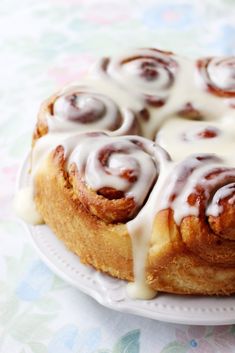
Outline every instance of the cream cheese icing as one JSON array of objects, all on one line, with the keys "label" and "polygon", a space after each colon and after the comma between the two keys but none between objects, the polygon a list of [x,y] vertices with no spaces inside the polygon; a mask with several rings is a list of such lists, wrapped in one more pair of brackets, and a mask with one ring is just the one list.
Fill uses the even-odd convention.
[{"label": "cream cheese icing", "polygon": [[[96,65],[87,79],[63,89],[54,102],[53,111],[44,117],[48,128],[48,133],[37,140],[32,152],[32,177],[36,174],[46,156],[58,145],[64,146],[68,165],[75,162],[78,168],[86,164],[84,180],[94,191],[106,186],[123,191],[127,197],[133,197],[138,205],[139,211],[134,219],[126,223],[132,241],[135,281],[127,287],[130,296],[138,298],[153,298],[154,292],[146,286],[145,269],[154,217],[158,211],[169,207],[173,209],[175,221],[178,225],[186,215],[199,215],[199,208],[197,204],[189,205],[188,197],[200,181],[203,188],[210,188],[215,192],[214,201],[208,201],[206,215],[218,216],[224,208],[218,203],[220,199],[230,195],[235,190],[222,185],[217,191],[216,181],[207,180],[207,175],[212,171],[221,170],[217,177],[219,184],[223,184],[222,178],[232,180],[235,176],[233,168],[235,164],[234,150],[235,144],[235,111],[234,107],[235,91],[234,73],[235,58],[208,58],[196,60],[188,60],[169,53],[151,49],[138,49],[118,58],[105,58]],[[127,154],[129,144],[123,141],[121,135],[137,134],[154,141],[168,152],[171,157],[162,149],[150,142],[146,143],[142,137],[137,138],[151,151],[147,158],[141,149],[136,149]],[[108,159],[105,173],[101,168],[97,151],[105,147],[106,143],[116,147]],[[131,188],[127,181],[120,176],[126,165],[140,176]],[[103,138],[92,137],[85,134],[98,131]],[[25,197],[31,204],[33,193],[27,191]],[[145,203],[145,199],[150,187],[152,191]],[[35,212],[33,219],[34,224],[37,217]],[[231,196],[230,203],[234,202]],[[176,188],[180,191],[177,195]]]},{"label": "cream cheese icing", "polygon": [[14,208],[18,216],[22,218],[25,222],[35,225],[39,224],[43,224],[44,222],[42,217],[37,210],[36,207],[34,200],[34,190],[32,186],[27,186],[29,187],[25,187],[18,191],[14,200]]}]

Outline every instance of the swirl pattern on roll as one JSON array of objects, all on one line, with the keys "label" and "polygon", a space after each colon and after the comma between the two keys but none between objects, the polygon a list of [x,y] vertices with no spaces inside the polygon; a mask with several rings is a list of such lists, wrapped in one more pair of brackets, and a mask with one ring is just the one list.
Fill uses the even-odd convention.
[{"label": "swirl pattern on roll", "polygon": [[100,218],[108,222],[126,222],[135,216],[143,205],[158,177],[160,161],[169,159],[168,155],[163,149],[144,138],[135,136],[112,137],[102,133],[89,133],[76,136],[63,144],[64,152],[66,157],[70,181],[77,193],[82,204],[94,214]]},{"label": "swirl pattern on roll", "polygon": [[[148,288],[149,283],[155,290],[191,294],[234,294],[235,262],[235,109],[235,58],[206,58],[190,60],[156,49],[136,49],[117,58],[105,58],[100,61],[89,77],[78,83],[65,88],[45,102],[40,111],[33,141],[32,166],[33,177],[39,191],[34,192],[45,216],[70,247],[69,232],[77,253],[80,257],[79,236],[85,251],[81,261],[92,264],[96,268],[124,279],[135,279],[131,294],[137,298],[151,298],[154,292]],[[120,244],[124,250],[128,249],[126,260],[120,272],[120,265],[123,261],[123,251],[120,252]],[[155,145],[151,140],[156,138],[159,145]],[[109,252],[116,260],[106,257]],[[85,252],[89,241],[91,250]],[[97,241],[97,252],[92,245]],[[57,220],[53,216],[57,208]],[[65,209],[65,218],[60,217]],[[202,269],[205,274],[203,283]]]},{"label": "swirl pattern on roll", "polygon": [[116,101],[107,94],[102,93],[95,91],[95,88],[89,87],[83,87],[75,86],[66,91],[53,96],[48,100],[43,105],[39,115],[38,122],[34,136],[35,140],[48,133],[48,132],[57,133],[66,133],[83,132],[98,131],[111,132],[115,135],[138,134],[140,133],[139,119],[141,119],[141,113],[127,107],[120,107]]},{"label": "swirl pattern on roll", "polygon": [[104,73],[122,87],[123,87],[130,91],[136,91],[137,94],[141,94],[149,105],[156,107],[160,107],[165,104],[170,94],[170,91],[174,83],[177,72],[178,66],[176,59],[171,52],[163,51],[152,48],[147,49],[140,49],[133,52],[128,56],[117,59],[104,58],[99,65],[99,71],[104,74]]},{"label": "swirl pattern on roll", "polygon": [[[93,130],[100,131],[98,130],[112,131],[120,129],[123,134],[138,133],[138,124],[135,113],[130,109],[120,109],[117,103],[113,99],[106,95],[88,90],[83,90],[79,91],[75,91],[61,96],[55,101],[53,109],[53,115],[60,120],[67,123],[67,126],[76,124],[80,131],[89,131]],[[61,128],[65,129],[65,124],[61,124]]]},{"label": "swirl pattern on roll", "polygon": [[209,92],[217,96],[227,98],[235,98],[235,57],[228,57],[222,58],[218,57],[202,58],[197,61],[197,65],[200,73],[206,85]]},{"label": "swirl pattern on roll", "polygon": [[235,168],[231,168],[226,166],[220,157],[210,154],[202,154],[188,157],[181,163],[177,165],[174,171],[174,177],[168,190],[168,206],[174,210],[174,218],[179,226],[183,241],[191,251],[196,253],[203,259],[207,261],[219,264],[235,265],[235,226]]}]

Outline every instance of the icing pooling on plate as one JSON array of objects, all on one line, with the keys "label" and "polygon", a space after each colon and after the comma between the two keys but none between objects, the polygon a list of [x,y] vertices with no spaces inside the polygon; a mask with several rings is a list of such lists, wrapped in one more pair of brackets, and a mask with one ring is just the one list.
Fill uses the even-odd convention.
[{"label": "icing pooling on plate", "polygon": [[[211,188],[215,194],[214,203],[206,206],[206,215],[218,216],[223,210],[218,201],[228,195],[227,180],[230,184],[235,181],[233,168],[235,164],[234,149],[235,120],[234,97],[235,87],[234,76],[235,58],[204,58],[197,60],[188,60],[169,53],[151,49],[138,49],[118,58],[104,58],[96,65],[89,78],[76,85],[67,87],[58,94],[52,111],[45,116],[49,132],[37,141],[33,149],[32,166],[34,176],[46,155],[58,145],[63,145],[69,156],[70,162],[76,162],[79,167],[84,156],[89,160],[84,178],[86,183],[95,190],[105,186],[121,189],[126,197],[133,197],[140,208],[137,216],[126,224],[132,240],[135,278],[135,283],[129,286],[128,291],[132,296],[150,298],[154,293],[145,285],[145,268],[154,217],[158,211],[169,207],[173,209],[175,221],[179,224],[185,216],[192,215],[199,216],[199,208],[197,204],[189,205],[188,196],[195,191],[198,183],[202,181],[202,188]],[[108,133],[110,146],[123,140],[122,135],[138,134],[148,139],[154,140],[170,154],[171,159],[161,150],[150,143],[158,162],[154,164],[154,177],[148,182],[146,177],[138,179],[138,187],[131,191],[126,180],[120,176],[125,174],[125,162],[130,170],[150,170],[150,176],[152,168],[139,161],[127,156],[121,148],[108,156],[106,169],[117,175],[111,177],[104,173],[97,179],[100,172],[98,160],[98,156],[93,153],[92,158],[87,157],[90,149],[102,147],[104,142],[94,138],[77,145],[77,141],[85,137],[75,137],[79,133],[95,132]],[[220,169],[220,173],[215,173],[211,182],[207,181],[207,174]],[[152,179],[157,179],[144,205]],[[174,193],[176,189],[180,190],[179,194]],[[221,182],[222,177],[225,181],[225,185]],[[220,158],[210,155],[217,154]],[[218,186],[216,180],[220,181]]]},{"label": "icing pooling on plate", "polygon": [[34,200],[34,194],[33,185],[25,187],[20,190],[19,190],[14,200],[14,208],[18,216],[19,216],[26,222],[35,225],[39,224],[43,224],[44,222],[41,216],[37,210],[36,207]]}]

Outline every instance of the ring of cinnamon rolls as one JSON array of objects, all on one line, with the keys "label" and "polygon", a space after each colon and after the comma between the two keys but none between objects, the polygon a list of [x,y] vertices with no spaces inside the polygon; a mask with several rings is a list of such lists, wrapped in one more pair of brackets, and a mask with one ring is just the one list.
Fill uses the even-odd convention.
[{"label": "ring of cinnamon rolls", "polygon": [[44,102],[41,107],[33,137],[32,160],[32,170],[36,207],[46,223],[52,228],[57,236],[75,253],[80,256],[81,261],[113,276],[130,281],[127,292],[135,298],[151,298],[159,291],[182,294],[225,295],[235,293],[235,159],[234,155],[235,139],[235,57],[225,58],[203,58],[196,60],[189,60],[161,50],[142,48],[118,58],[103,58],[93,68],[89,77],[85,80],[65,88]]}]

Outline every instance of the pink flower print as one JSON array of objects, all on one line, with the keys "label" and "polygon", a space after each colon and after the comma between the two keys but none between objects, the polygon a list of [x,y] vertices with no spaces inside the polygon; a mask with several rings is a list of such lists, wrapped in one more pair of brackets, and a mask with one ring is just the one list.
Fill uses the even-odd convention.
[{"label": "pink flower print", "polygon": [[79,55],[71,55],[66,57],[62,60],[58,62],[58,64],[50,69],[49,68],[48,74],[56,83],[57,85],[62,86],[74,81],[76,81],[80,79],[86,75],[91,64],[94,63],[95,59],[91,56],[87,54]]},{"label": "pink flower print", "polygon": [[189,328],[184,331],[177,328],[175,332],[177,340],[181,343],[186,347],[187,347],[187,353],[215,353],[215,350],[213,346],[208,341],[205,337],[206,335],[206,328],[202,326],[190,326]]},{"label": "pink flower print", "polygon": [[63,3],[67,5],[71,4],[69,5],[80,4],[78,5],[84,4],[86,0],[51,0],[52,2],[59,3],[57,2]]},{"label": "pink flower print", "polygon": [[117,4],[111,3],[113,4],[111,4],[107,2],[106,3],[100,4],[91,8],[88,8],[86,12],[84,14],[84,20],[94,24],[107,25],[118,24],[123,22],[128,21],[131,19],[131,11],[127,11],[126,7],[124,8],[117,3]]},{"label": "pink flower print", "polygon": [[234,352],[235,342],[235,335],[230,332],[231,328],[230,326],[219,326],[214,328],[213,333],[214,342],[218,352],[221,353],[232,353]]},{"label": "pink flower print", "polygon": [[0,169],[0,202],[3,206],[5,203],[5,207],[2,207],[2,211],[6,212],[7,206],[8,205],[9,205],[10,198],[8,197],[12,197],[14,193],[14,188],[16,180],[18,168],[19,168],[19,165],[15,164],[5,166]]},{"label": "pink flower print", "polygon": [[163,16],[163,17],[166,23],[167,22],[176,22],[180,20],[180,16],[179,13],[169,10],[170,11],[166,11]]},{"label": "pink flower print", "polygon": [[2,169],[2,173],[8,178],[9,178],[9,182],[10,181],[13,183],[15,183],[16,178],[18,169],[19,169],[19,165],[18,164],[14,164],[12,165],[3,167]]}]

